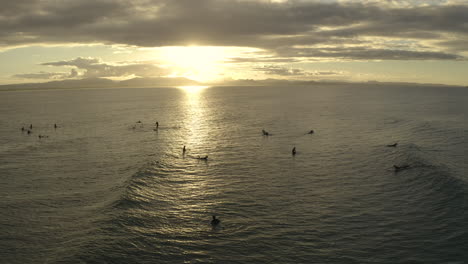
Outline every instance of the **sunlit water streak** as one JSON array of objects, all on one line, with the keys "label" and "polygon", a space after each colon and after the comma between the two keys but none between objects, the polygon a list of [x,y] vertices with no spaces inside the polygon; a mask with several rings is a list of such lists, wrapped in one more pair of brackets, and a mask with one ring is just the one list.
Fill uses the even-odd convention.
[{"label": "sunlit water streak", "polygon": [[[462,263],[468,261],[466,246],[468,239],[466,152],[468,141],[467,89],[427,87],[370,87],[325,85],[308,87],[196,87],[177,89],[114,89],[8,92],[0,92],[0,154],[1,224],[0,255],[3,263]],[[221,226],[213,230],[208,222],[214,213],[222,220]],[[392,169],[393,164],[412,164],[410,169],[396,173]],[[21,132],[20,128],[32,123],[34,127],[31,136]],[[400,143],[396,149],[384,146],[395,142]],[[262,136],[261,129],[269,131],[273,136]],[[292,146],[297,147],[297,156],[291,156]],[[208,161],[195,159],[208,154]],[[317,132],[312,135],[306,134],[311,128]],[[39,140],[38,134],[50,136]]]}]

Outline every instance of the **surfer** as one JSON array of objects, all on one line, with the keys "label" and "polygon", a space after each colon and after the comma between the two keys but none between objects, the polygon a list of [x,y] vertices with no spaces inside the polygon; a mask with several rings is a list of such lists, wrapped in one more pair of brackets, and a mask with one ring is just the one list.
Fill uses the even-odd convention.
[{"label": "surfer", "polygon": [[296,148],[294,147],[293,146],[292,153],[293,156],[296,155]]},{"label": "surfer", "polygon": [[403,165],[401,166],[393,165],[394,169],[395,173],[396,172],[410,168],[410,165]]},{"label": "surfer", "polygon": [[395,147],[399,144],[398,143],[394,143],[394,144],[385,145],[388,147]]},{"label": "surfer", "polygon": [[313,134],[314,132],[314,130],[311,130],[307,133],[309,134]]},{"label": "surfer", "polygon": [[54,129],[58,129],[56,128],[58,127],[56,123],[54,125]]},{"label": "surfer", "polygon": [[186,150],[186,146],[184,144],[183,148],[183,152],[185,155]]},{"label": "surfer", "polygon": [[263,129],[262,130],[262,134],[265,136],[269,136],[270,135],[269,132],[268,132]]},{"label": "surfer", "polygon": [[21,129],[22,132],[26,131],[25,130],[24,125]]},{"label": "surfer", "polygon": [[218,226],[216,225],[220,224],[221,221],[219,219],[218,220],[214,214],[212,217],[211,224],[213,227]]},{"label": "surfer", "polygon": [[30,129],[34,128],[33,127],[31,123],[30,125]]},{"label": "surfer", "polygon": [[202,160],[207,160],[208,159],[208,155],[204,156],[206,157],[202,157],[198,156],[197,159]]},{"label": "surfer", "polygon": [[156,129],[160,128],[159,127],[159,122],[157,121],[155,125],[156,125]]}]

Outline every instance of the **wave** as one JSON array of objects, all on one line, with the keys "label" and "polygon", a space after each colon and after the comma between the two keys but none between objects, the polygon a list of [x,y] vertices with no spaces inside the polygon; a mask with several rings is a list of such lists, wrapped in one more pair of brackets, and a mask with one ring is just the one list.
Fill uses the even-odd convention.
[{"label": "wave", "polygon": [[[119,198],[119,199],[112,204],[113,208],[125,210],[131,208],[143,208],[150,205],[154,199],[156,195],[161,194],[157,190],[149,188],[151,184],[152,185],[156,185],[155,180],[157,181],[157,177],[164,177],[163,173],[160,172],[164,170],[164,165],[160,162],[151,162],[141,168],[129,178],[125,184],[123,194]],[[154,179],[151,181],[147,180],[150,178]]]},{"label": "wave", "polygon": [[407,186],[408,190],[415,193],[422,204],[429,203],[434,207],[434,211],[438,211],[444,207],[457,207],[462,206],[468,209],[468,205],[465,198],[468,193],[468,183],[463,179],[463,175],[459,175],[453,170],[445,164],[438,162],[438,155],[444,155],[433,149],[429,149],[413,144],[403,145],[398,147],[398,151],[395,152],[395,163],[400,164],[405,164],[410,165],[409,169],[394,173],[395,175],[402,179]]}]

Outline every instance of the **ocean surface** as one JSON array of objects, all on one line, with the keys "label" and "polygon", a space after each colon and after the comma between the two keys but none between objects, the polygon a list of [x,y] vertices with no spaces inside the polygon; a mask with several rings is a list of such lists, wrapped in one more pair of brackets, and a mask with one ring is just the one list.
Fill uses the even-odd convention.
[{"label": "ocean surface", "polygon": [[[0,91],[0,263],[380,263],[468,263],[468,88],[425,86],[317,84],[307,86],[114,89],[76,89],[21,91]],[[214,228],[209,223],[214,214],[222,223]],[[407,169],[395,172],[393,165],[410,165]],[[209,155],[207,162],[195,158]],[[291,152],[294,146],[298,152],[294,157]],[[271,135],[262,136],[262,128]],[[32,134],[26,133],[32,123]],[[396,142],[398,147],[386,147]]]}]

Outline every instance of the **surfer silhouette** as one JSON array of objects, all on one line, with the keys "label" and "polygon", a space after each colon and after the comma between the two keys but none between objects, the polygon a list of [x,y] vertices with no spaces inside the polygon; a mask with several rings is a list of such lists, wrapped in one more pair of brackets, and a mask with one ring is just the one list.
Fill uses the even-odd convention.
[{"label": "surfer silhouette", "polygon": [[410,165],[403,165],[401,166],[393,165],[395,173],[396,172],[407,169],[411,168],[410,167]]},{"label": "surfer silhouette", "polygon": [[218,219],[217,219],[215,215],[212,216],[211,225],[214,227],[220,224],[221,221]]}]

